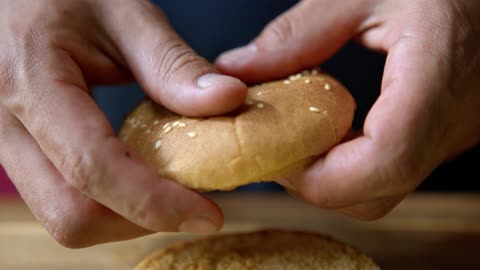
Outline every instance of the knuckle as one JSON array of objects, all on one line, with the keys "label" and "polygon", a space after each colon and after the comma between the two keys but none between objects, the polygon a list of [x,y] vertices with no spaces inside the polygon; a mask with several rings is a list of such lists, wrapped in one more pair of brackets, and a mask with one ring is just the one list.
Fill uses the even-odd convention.
[{"label": "knuckle", "polygon": [[83,213],[79,213],[77,209],[71,209],[71,211],[61,211],[50,214],[44,222],[44,226],[47,230],[53,239],[63,246],[69,248],[80,248],[89,245],[88,241],[86,240],[86,236],[91,227],[89,223],[91,223],[88,214]]},{"label": "knuckle", "polygon": [[152,58],[153,64],[153,68],[156,74],[158,74],[160,79],[164,81],[168,81],[172,78],[178,74],[180,74],[189,68],[200,63],[206,62],[199,56],[186,44],[179,40],[171,40],[159,43],[154,50],[155,57]]},{"label": "knuckle", "polygon": [[[40,43],[44,43],[48,38],[48,33],[51,28],[53,22],[58,20],[59,14],[58,10],[60,6],[58,2],[52,3],[55,0],[44,0],[40,1],[36,1],[28,11],[28,20],[21,16],[9,18],[9,24],[7,25],[7,29],[10,41],[13,45],[20,41],[18,48],[22,49],[29,48],[24,45],[37,45]],[[47,9],[43,8],[46,6],[51,7]],[[25,10],[20,10],[20,12],[25,12]]]},{"label": "knuckle", "polygon": [[42,62],[45,55],[47,55],[49,48],[46,42],[48,38],[46,34],[43,34],[40,26],[33,25],[29,27],[23,26],[12,26],[0,50],[0,99],[14,111],[13,107],[17,108],[20,102],[24,102],[27,89],[31,89],[36,79],[44,72]]},{"label": "knuckle", "polygon": [[265,42],[267,45],[273,43],[283,44],[288,42],[295,38],[296,28],[296,22],[290,13],[286,13],[268,25],[263,32],[259,39],[260,43]]},{"label": "knuckle", "polygon": [[66,181],[81,192],[85,194],[94,194],[96,184],[103,178],[104,174],[103,170],[98,161],[95,157],[95,152],[91,150],[85,150],[79,153],[75,152],[62,158],[60,162],[60,169],[63,173]]}]

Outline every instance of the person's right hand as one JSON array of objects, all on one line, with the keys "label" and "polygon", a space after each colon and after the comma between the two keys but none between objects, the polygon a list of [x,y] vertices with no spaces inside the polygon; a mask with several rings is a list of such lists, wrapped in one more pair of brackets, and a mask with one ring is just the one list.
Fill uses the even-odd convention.
[{"label": "person's right hand", "polygon": [[223,217],[219,208],[206,198],[167,179],[160,179],[144,161],[116,137],[108,121],[90,95],[89,85],[126,82],[134,77],[153,100],[180,114],[191,116],[207,116],[231,111],[243,102],[246,94],[246,86],[239,80],[218,74],[208,62],[194,53],[172,29],[164,15],[149,1],[111,0],[0,0],[0,161],[35,216],[58,242],[67,247],[76,248],[107,242],[128,239],[159,231],[214,232],[222,226]]}]

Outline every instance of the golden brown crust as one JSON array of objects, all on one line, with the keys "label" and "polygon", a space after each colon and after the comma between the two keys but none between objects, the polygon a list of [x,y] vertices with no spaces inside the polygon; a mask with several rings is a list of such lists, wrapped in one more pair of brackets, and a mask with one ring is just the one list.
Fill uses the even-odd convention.
[{"label": "golden brown crust", "polygon": [[188,269],[193,270],[243,270],[247,269],[278,270],[314,269],[319,270],[376,270],[380,269],[372,259],[357,249],[345,243],[319,233],[271,229],[244,233],[220,235],[183,242],[158,251],[152,254],[139,263],[135,270],[184,270]]},{"label": "golden brown crust", "polygon": [[206,119],[194,118],[183,118],[150,101],[142,102],[127,118],[119,133],[120,138],[137,150],[156,169],[160,175],[177,181],[191,188],[199,190],[230,190],[252,182],[267,181],[287,177],[302,170],[312,162],[314,157],[320,155],[339,142],[346,134],[352,123],[355,107],[354,99],[343,85],[327,74],[308,74],[290,79],[270,82],[250,88],[245,106],[230,114]]}]

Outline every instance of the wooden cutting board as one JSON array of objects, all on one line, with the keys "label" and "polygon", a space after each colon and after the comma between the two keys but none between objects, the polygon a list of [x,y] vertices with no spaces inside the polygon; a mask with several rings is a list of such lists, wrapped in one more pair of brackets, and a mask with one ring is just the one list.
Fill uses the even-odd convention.
[{"label": "wooden cutting board", "polygon": [[[283,193],[241,192],[212,194],[213,199],[220,204],[225,213],[227,223],[221,233],[257,230],[268,227],[310,230],[322,232],[355,246],[374,258],[383,269],[438,269],[480,269],[480,194],[449,194],[417,193],[410,196],[392,212],[383,219],[373,222],[356,221],[332,212],[317,209]],[[78,250],[71,250],[59,246],[32,217],[23,203],[17,199],[2,199],[0,203],[0,270],[58,270],[62,269],[117,270],[131,270],[142,259],[155,250],[177,241],[194,237],[186,234],[169,234],[161,233],[128,241],[106,244]]]}]

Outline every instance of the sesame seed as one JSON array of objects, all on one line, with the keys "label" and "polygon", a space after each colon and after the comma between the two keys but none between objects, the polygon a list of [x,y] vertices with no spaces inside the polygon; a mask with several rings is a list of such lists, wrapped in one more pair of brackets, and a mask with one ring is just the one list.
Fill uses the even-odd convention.
[{"label": "sesame seed", "polygon": [[299,73],[295,75],[295,79],[297,80],[301,78],[302,78],[303,75],[300,73]]},{"label": "sesame seed", "polygon": [[146,132],[146,134],[150,134],[151,132],[151,130],[149,128]]},{"label": "sesame seed", "polygon": [[135,128],[136,128],[140,125],[140,121],[134,118],[135,119],[131,119],[129,120],[129,124]]},{"label": "sesame seed", "polygon": [[162,143],[161,139],[160,141],[159,139],[155,144],[155,149],[159,149]]},{"label": "sesame seed", "polygon": [[186,127],[186,123],[182,122],[179,122],[178,126],[179,124],[179,127],[185,128],[183,127]]},{"label": "sesame seed", "polygon": [[316,69],[315,69],[311,71],[311,74],[314,75],[318,75],[319,73],[320,72]]},{"label": "sesame seed", "polygon": [[309,107],[309,110],[313,112],[319,113],[320,111],[320,109],[316,107]]},{"label": "sesame seed", "polygon": [[296,80],[296,76],[295,75],[291,75],[290,77],[289,75],[289,80],[292,81]]},{"label": "sesame seed", "polygon": [[172,125],[174,126],[172,127],[177,127],[179,125],[180,121],[175,121]]},{"label": "sesame seed", "polygon": [[324,87],[326,91],[327,89],[327,91],[331,90],[331,85],[328,83],[326,83]]},{"label": "sesame seed", "polygon": [[264,104],[262,103],[258,103],[257,106],[257,108],[263,109],[264,108]]},{"label": "sesame seed", "polygon": [[166,134],[173,130],[173,127],[169,126],[164,130],[165,135]]},{"label": "sesame seed", "polygon": [[160,121],[156,120],[152,123],[155,125],[159,124],[159,122]]},{"label": "sesame seed", "polygon": [[147,125],[146,124],[142,124],[140,127],[143,129],[147,127]]},{"label": "sesame seed", "polygon": [[163,125],[163,127],[162,127],[164,130],[170,127],[170,123],[165,123],[167,124]]},{"label": "sesame seed", "polygon": [[260,96],[264,93],[260,92],[259,92],[255,95]]},{"label": "sesame seed", "polygon": [[328,115],[328,113],[326,109],[325,111],[323,111],[324,116],[325,115]]},{"label": "sesame seed", "polygon": [[246,104],[249,105],[253,105],[254,104],[253,101],[248,100],[247,102],[246,100]]},{"label": "sesame seed", "polygon": [[292,82],[289,80],[284,80],[283,84],[284,83],[285,84],[289,84]]},{"label": "sesame seed", "polygon": [[197,133],[193,132],[188,132],[187,135],[192,138],[196,137],[197,135]]},{"label": "sesame seed", "polygon": [[307,84],[311,84],[312,83],[311,79],[306,79],[305,82]]}]

